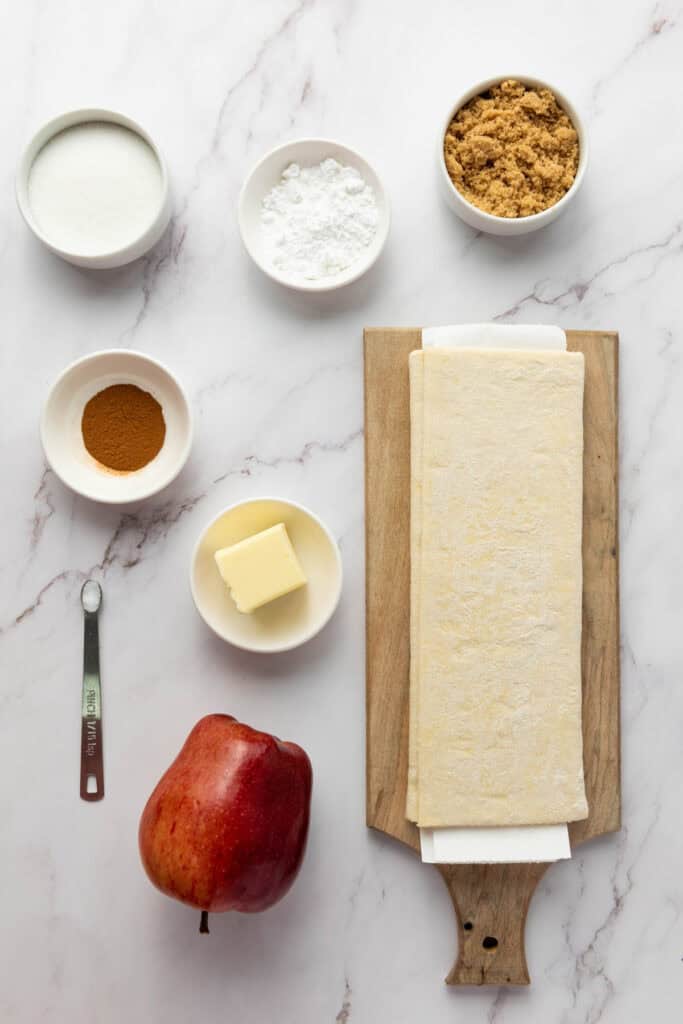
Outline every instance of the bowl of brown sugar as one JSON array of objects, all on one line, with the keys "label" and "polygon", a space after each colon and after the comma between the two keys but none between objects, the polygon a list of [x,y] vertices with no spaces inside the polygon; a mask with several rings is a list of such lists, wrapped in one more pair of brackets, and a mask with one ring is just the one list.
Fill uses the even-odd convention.
[{"label": "bowl of brown sugar", "polygon": [[439,137],[438,161],[439,175],[448,205],[468,224],[475,229],[498,235],[517,235],[532,232],[550,223],[564,211],[578,191],[586,170],[588,154],[585,130],[575,108],[559,90],[538,79],[520,75],[483,81],[467,91],[450,110]]},{"label": "bowl of brown sugar", "polygon": [[127,350],[105,350],[78,360],[65,369],[50,389],[41,418],[41,439],[47,462],[62,482],[79,494],[96,501],[115,504],[142,500],[160,491],[176,477],[188,458],[192,440],[192,417],[187,399],[176,377],[159,362],[140,353]]}]

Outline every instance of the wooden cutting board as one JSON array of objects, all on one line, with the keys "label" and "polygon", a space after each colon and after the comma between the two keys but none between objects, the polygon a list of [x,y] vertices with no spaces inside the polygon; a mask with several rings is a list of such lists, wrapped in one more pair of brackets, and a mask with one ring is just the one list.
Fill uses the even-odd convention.
[{"label": "wooden cutting board", "polygon": [[[408,761],[410,506],[410,440],[408,354],[421,346],[421,330],[387,328],[364,331],[365,355],[367,715],[367,824],[419,851],[418,829],[404,817]],[[617,430],[618,336],[611,332],[568,331],[568,348],[585,355],[583,559],[584,580],[582,658],[584,767],[590,817],[569,826],[572,846],[620,828],[620,781]],[[446,981],[455,985],[521,985],[530,983],[524,948],[525,920],[531,897],[548,864],[438,865],[457,913],[458,958]]]}]

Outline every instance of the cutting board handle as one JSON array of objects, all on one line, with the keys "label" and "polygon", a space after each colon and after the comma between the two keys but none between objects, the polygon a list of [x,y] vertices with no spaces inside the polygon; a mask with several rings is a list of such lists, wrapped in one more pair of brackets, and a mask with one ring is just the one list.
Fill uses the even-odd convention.
[{"label": "cutting board handle", "polygon": [[454,906],[458,928],[458,957],[446,981],[448,985],[529,985],[529,979],[524,946],[524,934],[527,912],[534,890],[549,865],[545,863],[533,864],[453,865],[439,865],[438,869],[444,879]]}]

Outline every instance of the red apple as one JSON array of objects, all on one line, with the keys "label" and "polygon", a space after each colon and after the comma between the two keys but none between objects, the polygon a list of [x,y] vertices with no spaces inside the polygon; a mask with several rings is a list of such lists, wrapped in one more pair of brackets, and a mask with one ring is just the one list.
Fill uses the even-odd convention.
[{"label": "red apple", "polygon": [[207,913],[228,911],[255,912],[265,910],[281,899],[290,888],[301,866],[308,832],[312,771],[307,754],[297,745],[256,730],[223,713],[203,717],[192,730],[179,754],[156,786],[143,811],[139,828],[139,846],[143,865],[152,883],[167,895],[202,910],[202,930],[206,930]]}]

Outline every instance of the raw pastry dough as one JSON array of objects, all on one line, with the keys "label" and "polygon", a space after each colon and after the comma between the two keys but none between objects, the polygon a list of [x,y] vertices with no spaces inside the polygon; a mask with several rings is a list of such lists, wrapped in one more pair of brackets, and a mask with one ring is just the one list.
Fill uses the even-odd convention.
[{"label": "raw pastry dough", "polygon": [[[421,358],[414,359],[411,355],[409,364],[411,413],[411,509],[410,530],[411,548],[410,571],[410,681],[409,724],[409,754],[406,811],[407,819],[414,821],[418,820],[417,780],[418,776],[416,736],[418,717],[419,685],[414,685],[419,675],[420,623],[422,499],[423,415],[423,363]],[[416,356],[422,353],[412,353]]]},{"label": "raw pastry dough", "polygon": [[581,569],[583,356],[578,353],[451,349],[431,349],[411,354],[412,483],[411,666],[410,747],[407,816],[423,827],[549,824],[580,819],[588,815],[583,780],[581,722]]}]

